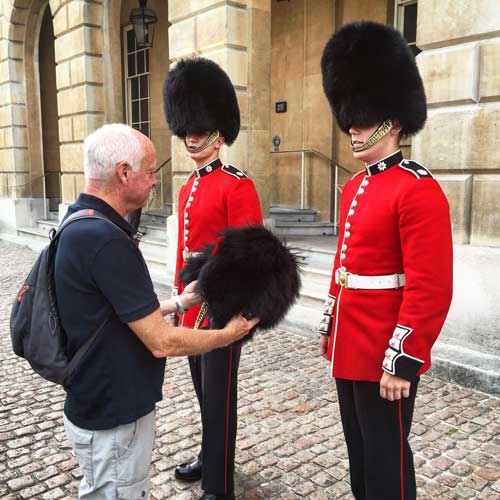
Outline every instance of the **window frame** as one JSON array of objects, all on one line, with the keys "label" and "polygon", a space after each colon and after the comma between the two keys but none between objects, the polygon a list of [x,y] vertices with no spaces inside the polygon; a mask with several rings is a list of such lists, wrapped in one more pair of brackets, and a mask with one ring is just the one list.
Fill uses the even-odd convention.
[{"label": "window frame", "polygon": [[[148,133],[146,135],[151,139],[151,99],[150,76],[150,53],[148,48],[138,50],[136,46],[134,51],[129,52],[128,41],[128,33],[133,30],[132,24],[122,27],[123,66],[124,70],[123,77],[124,81],[125,107],[125,116],[127,124],[141,132],[144,133],[141,127],[147,123]],[[139,102],[139,121],[134,123],[132,116],[132,96],[131,83],[133,78],[139,78],[145,75],[147,82],[147,97],[141,97],[141,91],[139,88],[139,98],[134,100]],[[148,68],[144,63],[145,72],[136,74],[131,77],[129,75],[128,56],[133,53],[134,54],[141,51],[147,52],[149,60]],[[148,105],[147,120],[143,120],[141,105],[142,100],[147,100]],[[138,125],[139,128],[134,127],[133,124]]]},{"label": "window frame", "polygon": [[[400,31],[404,35],[405,7],[412,5],[418,5],[418,0],[394,0],[395,4],[394,27]],[[416,40],[412,42],[407,42],[410,47],[415,47],[417,50]],[[415,32],[417,31],[417,27],[415,27]]]}]

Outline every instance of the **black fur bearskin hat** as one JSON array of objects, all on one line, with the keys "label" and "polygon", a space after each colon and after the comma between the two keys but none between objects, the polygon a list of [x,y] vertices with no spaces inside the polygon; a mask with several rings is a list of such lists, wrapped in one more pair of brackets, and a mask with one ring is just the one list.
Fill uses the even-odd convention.
[{"label": "black fur bearskin hat", "polygon": [[321,61],[324,91],[329,101],[339,126],[344,133],[348,133],[350,126],[369,127],[381,123],[387,119],[397,119],[402,127],[401,136],[410,136],[423,128],[427,117],[426,100],[423,84],[413,55],[400,32],[390,26],[367,21],[362,21],[345,25],[330,38],[325,47]]},{"label": "black fur bearskin hat", "polygon": [[240,113],[235,90],[227,74],[214,62],[205,58],[199,57],[181,60],[168,74],[163,88],[165,116],[170,128],[174,134],[183,139],[187,133],[200,134],[217,130],[225,139],[226,144],[231,145],[237,137],[240,129]]},{"label": "black fur bearskin hat", "polygon": [[[261,319],[254,330],[262,330],[272,328],[278,324],[298,298],[301,284],[299,268],[296,256],[270,231],[262,226],[248,226],[240,228],[227,228],[221,234],[216,244],[208,245],[198,256],[192,257],[179,273],[179,281],[187,284],[197,279],[197,292],[207,301],[209,323],[212,328],[223,328],[232,317],[241,312],[248,318],[257,317]],[[246,342],[251,334],[244,337]]]}]

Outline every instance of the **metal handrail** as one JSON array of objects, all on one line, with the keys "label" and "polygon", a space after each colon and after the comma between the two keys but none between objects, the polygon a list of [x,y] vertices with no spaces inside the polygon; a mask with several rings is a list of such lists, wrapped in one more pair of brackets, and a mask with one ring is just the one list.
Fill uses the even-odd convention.
[{"label": "metal handrail", "polygon": [[338,196],[341,191],[341,188],[339,184],[339,169],[349,174],[353,173],[335,161],[315,149],[299,149],[297,150],[291,150],[271,151],[271,154],[278,154],[301,153],[301,198],[300,209],[304,209],[306,202],[306,193],[305,170],[305,154],[310,153],[314,154],[326,160],[330,165],[330,167],[334,167],[335,188],[334,193],[334,234],[337,235],[339,223],[338,218]]},{"label": "metal handrail", "polygon": [[166,165],[170,162],[172,158],[170,157],[162,163],[155,171],[156,175],[160,174],[159,182],[152,192],[147,205],[147,210],[149,210],[155,199],[157,199],[158,190],[158,186],[159,188],[160,196],[159,200],[160,207],[163,208],[164,204],[164,200],[163,177],[163,170]]}]

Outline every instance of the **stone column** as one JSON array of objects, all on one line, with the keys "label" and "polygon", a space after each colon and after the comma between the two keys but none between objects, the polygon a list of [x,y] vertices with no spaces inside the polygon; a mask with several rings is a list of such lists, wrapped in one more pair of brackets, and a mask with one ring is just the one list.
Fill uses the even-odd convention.
[{"label": "stone column", "polygon": [[429,115],[426,127],[413,141],[413,157],[433,171],[443,187],[450,202],[455,243],[470,243],[478,245],[500,246],[500,163],[499,147],[500,129],[500,27],[499,4],[497,0],[476,0],[472,2],[458,2],[454,0],[419,0],[418,8],[417,46],[424,51],[416,58],[425,85],[429,108]]},{"label": "stone column", "polygon": [[26,123],[26,97],[24,85],[23,46],[25,27],[28,11],[27,7],[16,8],[3,1],[0,5],[0,197],[7,197],[14,199],[31,196],[29,181],[28,146]]},{"label": "stone column", "polygon": [[[175,62],[182,58],[196,56],[203,56],[216,62],[227,72],[236,89],[241,113],[241,130],[238,138],[231,148],[224,147],[221,155],[224,162],[230,163],[247,172],[254,181],[259,192],[264,212],[268,211],[269,201],[270,149],[269,126],[270,82],[270,0],[237,0],[230,2],[222,2],[214,0],[192,0],[184,2],[169,0],[169,45],[171,62]],[[186,154],[183,145],[175,136],[172,140],[172,157],[173,195],[174,211],[176,211],[178,191],[194,166]]]},{"label": "stone column", "polygon": [[57,65],[57,76],[60,148],[62,179],[62,205],[73,202],[84,187],[83,164],[83,141],[87,135],[103,124],[104,118],[103,67],[102,60],[102,50],[103,42],[102,29],[103,11],[101,2],[92,3],[82,0],[73,0],[69,3],[58,0],[51,0],[51,7],[54,18],[55,48],[55,57]]}]

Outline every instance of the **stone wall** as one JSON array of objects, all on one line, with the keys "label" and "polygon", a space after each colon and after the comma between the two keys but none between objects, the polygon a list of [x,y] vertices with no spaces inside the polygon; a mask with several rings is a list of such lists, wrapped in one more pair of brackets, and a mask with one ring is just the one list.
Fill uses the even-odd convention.
[{"label": "stone wall", "polygon": [[[280,151],[315,150],[331,158],[332,144],[332,115],[326,98],[323,93],[320,65],[320,59],[324,46],[334,30],[334,0],[300,0],[302,1],[272,3],[272,41],[271,108],[267,111],[270,115],[272,136],[277,135],[281,138]],[[273,154],[273,169],[271,202],[275,205],[293,207],[300,207],[301,163],[301,153],[283,154]],[[328,161],[312,153],[305,155],[306,177],[306,206],[318,210],[320,219],[326,221],[331,219],[332,169]],[[287,101],[287,113],[276,113],[274,108],[276,101]],[[267,151],[273,149],[270,141],[267,145]]]},{"label": "stone wall", "polygon": [[452,0],[420,0],[418,6],[417,45],[423,50],[417,60],[425,85],[429,108],[429,117],[425,130],[413,141],[414,156],[432,171],[440,181],[450,201],[455,243],[496,246],[500,246],[500,156],[497,151],[500,134],[500,6],[497,0],[481,0],[456,2]]}]

